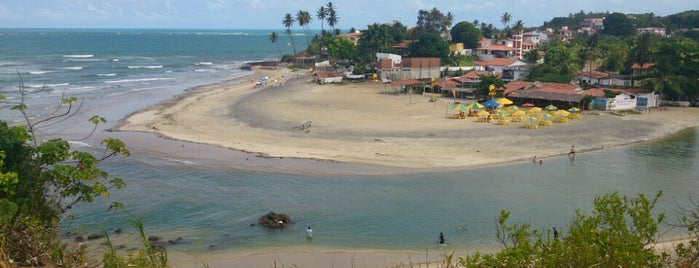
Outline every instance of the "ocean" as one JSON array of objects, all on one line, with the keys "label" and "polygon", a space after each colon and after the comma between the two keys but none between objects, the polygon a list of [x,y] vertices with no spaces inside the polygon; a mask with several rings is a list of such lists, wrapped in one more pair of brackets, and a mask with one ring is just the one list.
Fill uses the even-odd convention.
[{"label": "ocean", "polygon": [[[282,30],[276,30],[280,37],[276,44],[269,41],[269,34],[274,30],[168,30],[98,29],[73,30],[61,29],[30,29],[26,30],[0,29],[0,92],[11,101],[18,98],[18,86],[21,79],[28,93],[44,89],[43,93],[27,95],[30,108],[36,107],[34,111],[45,111],[54,106],[60,96],[73,96],[88,100],[87,104],[100,107],[95,100],[122,95],[132,95],[136,92],[146,91],[167,98],[190,87],[235,79],[249,73],[239,68],[249,61],[280,60],[281,53],[292,54]],[[147,106],[163,99],[155,97],[135,105]],[[305,36],[295,34],[297,44],[304,45]]]},{"label": "ocean", "polygon": [[[437,248],[438,234],[444,232],[449,247],[464,249],[496,248],[495,223],[500,210],[512,211],[511,223],[527,223],[543,231],[556,227],[564,233],[576,210],[589,211],[595,197],[614,191],[629,195],[664,193],[656,211],[667,212],[669,222],[676,222],[680,205],[687,205],[699,186],[699,139],[695,129],[691,129],[661,141],[579,154],[572,161],[565,156],[548,158],[542,166],[524,162],[443,172],[433,172],[399,175],[329,175],[242,171],[231,167],[201,165],[145,153],[108,160],[101,166],[113,176],[124,178],[127,188],[113,192],[110,198],[79,205],[63,220],[63,229],[83,234],[96,233],[115,228],[131,230],[125,218],[134,216],[144,223],[147,234],[170,240],[183,239],[169,248],[193,252],[302,246],[355,249],[419,250]],[[109,135],[108,129],[130,113],[171,98],[193,87],[213,83],[235,83],[250,72],[238,68],[247,62],[279,59],[279,49],[286,54],[292,53],[284,36],[280,34],[280,48],[267,39],[271,31],[257,30],[114,30],[0,29],[0,93],[15,101],[20,80],[28,91],[47,90],[26,95],[33,119],[53,110],[60,96],[75,96],[85,101],[75,120],[42,129],[41,137],[62,137],[76,140],[90,130],[85,118],[96,113],[109,119],[108,125],[100,129],[101,135]],[[269,211],[289,214],[296,223],[282,230],[268,230],[250,224]],[[3,120],[21,124],[20,115],[5,108],[0,113]],[[681,231],[664,224],[661,238],[671,238],[682,235]],[[95,150],[99,141],[72,142],[78,149]],[[126,210],[106,211],[111,201],[123,202]],[[314,236],[312,242],[305,239],[306,226],[313,226]],[[300,44],[305,38],[297,32],[295,41]]]}]

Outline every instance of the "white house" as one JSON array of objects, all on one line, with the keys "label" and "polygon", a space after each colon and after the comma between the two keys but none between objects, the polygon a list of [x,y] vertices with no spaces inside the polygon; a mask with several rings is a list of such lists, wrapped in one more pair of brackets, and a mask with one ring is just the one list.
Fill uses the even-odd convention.
[{"label": "white house", "polygon": [[[598,98],[593,101],[598,109],[605,110],[628,110],[632,109],[643,110],[647,110],[648,108],[657,107],[660,100],[658,95],[654,93],[651,92],[647,93],[622,93],[613,98]],[[606,103],[606,107],[603,107],[605,103]]]},{"label": "white house", "polygon": [[315,81],[320,84],[333,83],[337,83],[342,82],[343,78],[343,74],[340,72],[316,72],[313,76],[315,77]]}]

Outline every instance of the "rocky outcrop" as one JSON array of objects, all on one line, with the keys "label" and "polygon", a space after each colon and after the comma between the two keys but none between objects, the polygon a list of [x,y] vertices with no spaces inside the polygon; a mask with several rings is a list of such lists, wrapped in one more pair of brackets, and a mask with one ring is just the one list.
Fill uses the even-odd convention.
[{"label": "rocky outcrop", "polygon": [[273,212],[269,212],[258,219],[258,223],[263,226],[274,229],[279,229],[283,228],[288,224],[293,224],[293,222],[289,216],[285,214],[277,213]]}]

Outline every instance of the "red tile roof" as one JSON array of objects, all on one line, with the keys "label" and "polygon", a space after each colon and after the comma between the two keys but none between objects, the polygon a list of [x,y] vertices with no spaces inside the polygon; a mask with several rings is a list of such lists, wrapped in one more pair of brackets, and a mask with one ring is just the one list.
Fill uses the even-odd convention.
[{"label": "red tile roof", "polygon": [[497,51],[515,51],[519,48],[509,47],[505,45],[489,45],[489,46],[477,48],[476,50],[480,50]]},{"label": "red tile roof", "polygon": [[526,89],[532,86],[534,82],[516,81],[515,81],[507,83],[504,87],[505,87],[503,94],[507,95],[512,92],[517,90]]},{"label": "red tile roof", "polygon": [[401,79],[403,80],[399,80],[393,81],[392,80],[391,85],[395,86],[410,85],[419,85],[424,83],[419,80],[415,79]]},{"label": "red tile roof", "polygon": [[638,63],[634,63],[631,68],[634,69],[646,69],[650,68],[656,64],[653,63],[645,63],[643,64],[643,68],[640,67],[642,66]]},{"label": "red tile roof", "polygon": [[579,75],[593,78],[598,79],[602,78],[609,77],[609,74],[603,72],[597,71],[579,71],[578,73]]},{"label": "red tile roof", "polygon": [[344,75],[340,72],[317,72],[314,74],[320,78],[326,78],[337,77],[341,77]]},{"label": "red tile roof", "polygon": [[453,88],[459,85],[459,83],[455,81],[451,80],[447,80],[445,81],[441,81],[435,82],[434,86],[436,87],[445,88]]},{"label": "red tile roof", "polygon": [[[483,71],[471,71],[459,77],[455,77],[450,80],[452,80],[458,83],[464,83],[471,82],[475,80],[480,80],[480,76],[482,75],[486,76],[493,75],[489,72]],[[494,75],[499,78],[501,77],[501,73],[495,73]]]},{"label": "red tile roof", "polygon": [[585,91],[580,90],[578,85],[571,84],[530,82],[514,81],[505,85],[504,95],[517,98],[527,98],[560,101],[567,101],[576,102],[582,100]]}]

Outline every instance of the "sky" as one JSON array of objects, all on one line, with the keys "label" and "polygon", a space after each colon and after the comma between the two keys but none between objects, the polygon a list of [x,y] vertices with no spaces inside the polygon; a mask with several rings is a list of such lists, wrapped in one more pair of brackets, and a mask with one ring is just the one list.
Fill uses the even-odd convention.
[{"label": "sky", "polygon": [[314,17],[319,7],[332,1],[339,18],[336,28],[346,30],[351,28],[364,29],[370,24],[391,22],[396,20],[407,26],[415,26],[419,10],[430,10],[435,7],[444,13],[451,12],[455,19],[453,24],[463,21],[492,23],[496,28],[504,28],[499,18],[506,12],[511,13],[511,24],[521,19],[526,27],[540,26],[555,17],[563,17],[580,11],[589,12],[618,12],[628,14],[653,13],[657,16],[665,16],[688,10],[699,8],[699,0],[494,0],[354,0],[330,1],[294,0],[0,0],[0,28],[148,28],[193,29],[284,29],[282,21],[286,13],[294,15],[300,10],[309,12],[312,16],[311,28],[320,29],[322,24]]}]

